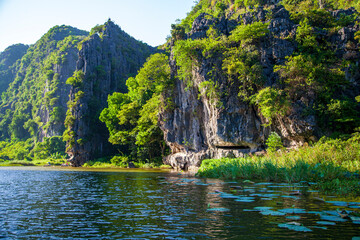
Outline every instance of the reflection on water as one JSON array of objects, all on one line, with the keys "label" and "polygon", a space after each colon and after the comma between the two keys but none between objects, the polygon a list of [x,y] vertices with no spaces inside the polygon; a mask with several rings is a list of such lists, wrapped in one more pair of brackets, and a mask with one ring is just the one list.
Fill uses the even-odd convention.
[{"label": "reflection on water", "polygon": [[[360,234],[360,226],[349,221],[339,222],[325,227],[311,227],[311,232],[298,232],[277,226],[295,219],[302,224],[309,226],[316,225],[316,221],[321,221],[320,214],[305,214],[301,211],[296,218],[288,215],[294,215],[286,212],[286,216],[273,216],[253,209],[259,206],[272,206],[272,210],[281,209],[301,208],[307,211],[334,210],[334,206],[323,201],[313,199],[311,192],[298,196],[292,197],[281,191],[290,191],[295,189],[280,185],[255,184],[244,187],[237,183],[228,183],[217,180],[186,178],[175,173],[163,172],[128,172],[54,171],[50,169],[42,170],[27,168],[0,168],[0,238],[17,239],[113,239],[117,238],[126,239],[265,239],[314,238],[321,239],[334,238],[349,239]],[[254,201],[239,201],[244,197]],[[216,211],[223,208],[229,211]]]}]

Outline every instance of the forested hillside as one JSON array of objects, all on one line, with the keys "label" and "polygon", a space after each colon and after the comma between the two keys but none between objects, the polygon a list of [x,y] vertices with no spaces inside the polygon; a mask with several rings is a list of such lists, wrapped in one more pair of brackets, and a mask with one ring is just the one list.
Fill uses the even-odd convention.
[{"label": "forested hillside", "polygon": [[269,136],[276,134],[286,147],[298,147],[316,142],[323,136],[346,139],[359,129],[360,113],[360,87],[359,56],[360,36],[359,15],[360,5],[358,1],[292,0],[199,0],[186,18],[171,25],[171,36],[159,51],[130,37],[110,20],[93,28],[90,34],[67,26],[54,27],[26,51],[26,46],[17,46],[17,54],[9,55],[11,48],[0,55],[0,85],[4,92],[2,96],[0,129],[3,159],[45,158],[56,152],[64,152],[66,141],[66,151],[75,167],[95,158],[117,154],[112,160],[113,164],[124,166],[130,161],[159,162],[163,161],[175,168],[186,169],[199,166],[205,158],[240,157],[266,149]]},{"label": "forested hillside", "polygon": [[7,88],[8,87],[10,82],[14,79],[16,72],[16,66],[18,66],[19,65],[15,63],[19,60],[24,56],[28,48],[28,46],[21,44],[17,44],[11,46],[7,48],[2,52],[0,54],[0,93],[4,92]]},{"label": "forested hillside", "polygon": [[[360,111],[358,102],[360,93],[359,52],[359,15],[356,10],[359,6],[356,1],[266,1],[200,0],[186,18],[172,25],[172,35],[167,44],[169,67],[165,61],[162,69],[170,67],[170,83],[161,93],[161,103],[154,112],[159,111],[157,124],[163,131],[167,145],[171,148],[172,153],[165,161],[175,167],[185,169],[199,165],[204,158],[237,157],[264,149],[266,140],[272,131],[278,133],[285,145],[293,147],[316,141],[323,136],[343,137],[350,136],[359,126]],[[139,99],[120,95],[113,95],[109,100],[110,108],[103,113],[102,120],[106,122],[112,134],[110,140],[114,143],[123,143],[131,139],[141,139],[142,135],[155,129],[155,124],[137,127],[145,112],[132,111],[133,106],[139,106]],[[136,83],[144,75],[139,72]],[[142,102],[140,106],[146,106],[151,103]],[[132,85],[139,90],[144,86]],[[157,78],[152,75],[147,81]],[[135,145],[142,146],[139,140]],[[161,145],[160,137],[157,144]],[[131,79],[128,84],[134,84]]]},{"label": "forested hillside", "polygon": [[[3,92],[0,108],[0,149],[0,159],[7,160],[32,160],[51,158],[65,158],[66,142],[69,151],[80,146],[86,145],[86,160],[112,153],[117,150],[107,144],[108,133],[99,120],[99,114],[106,104],[107,95],[115,91],[126,92],[125,82],[128,77],[135,75],[146,59],[155,49],[132,38],[109,20],[103,25],[98,25],[93,28],[90,33],[68,26],[55,26],[32,46],[16,45],[10,47],[1,53],[0,86]],[[79,155],[79,150],[73,150],[70,156]]]},{"label": "forested hillside", "polygon": [[2,102],[0,108],[1,118],[0,127],[1,141],[7,141],[2,143],[5,148],[3,152],[4,158],[15,159],[46,158],[53,153],[60,152],[64,153],[63,149],[64,147],[61,136],[64,130],[64,122],[70,86],[65,84],[67,78],[71,76],[76,67],[77,49],[77,45],[88,33],[68,26],[55,26],[38,41],[27,50],[25,55],[15,64],[16,72],[7,89],[2,95]]}]

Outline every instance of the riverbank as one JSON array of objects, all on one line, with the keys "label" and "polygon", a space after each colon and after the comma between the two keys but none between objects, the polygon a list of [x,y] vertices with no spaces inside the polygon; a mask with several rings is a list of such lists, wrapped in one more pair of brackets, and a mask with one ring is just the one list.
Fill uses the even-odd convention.
[{"label": "riverbank", "polygon": [[251,156],[243,158],[228,159],[230,158],[204,160],[199,170],[197,175],[201,177],[258,181],[280,182],[295,183],[301,182],[305,184],[315,183],[314,188],[328,194],[360,196],[360,140],[359,136],[355,136],[347,140],[335,139],[322,140],[311,146],[304,146],[296,150],[286,151],[281,151],[260,156]]},{"label": "riverbank", "polygon": [[0,167],[17,166],[60,166],[64,164],[66,164],[66,159],[39,159],[37,160],[8,160],[0,162]]},{"label": "riverbank", "polygon": [[[47,166],[45,167],[54,166],[66,166],[70,167],[65,159],[41,159],[37,160],[12,160],[4,161],[0,162],[0,167],[7,167],[26,166],[30,166],[34,167],[39,166]],[[104,168],[113,169],[122,169],[129,168],[128,164],[124,165],[124,164],[120,165],[112,163],[106,159],[102,158],[103,159],[98,159],[85,163],[82,168],[99,169],[106,169]],[[131,168],[138,169],[172,169],[172,167],[168,165],[164,165],[152,163],[132,162]]]}]

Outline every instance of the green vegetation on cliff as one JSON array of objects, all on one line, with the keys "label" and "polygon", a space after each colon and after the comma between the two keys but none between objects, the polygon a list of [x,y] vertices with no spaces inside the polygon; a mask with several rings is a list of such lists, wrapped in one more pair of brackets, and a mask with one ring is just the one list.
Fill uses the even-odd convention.
[{"label": "green vegetation on cliff", "polygon": [[[188,92],[194,91],[198,99],[205,99],[219,111],[226,111],[223,102],[229,98],[229,89],[236,91],[235,98],[240,102],[249,105],[266,129],[280,133],[278,126],[289,124],[285,120],[290,116],[314,119],[314,135],[318,137],[327,136],[347,138],[360,126],[360,111],[358,82],[360,73],[358,65],[360,30],[358,13],[354,9],[334,11],[351,7],[360,10],[360,1],[308,0],[283,0],[276,6],[265,0],[200,0],[184,20],[172,25],[172,37],[168,44],[170,54],[153,54],[135,76],[136,72],[153,50],[147,45],[134,40],[111,22],[96,26],[89,33],[65,26],[55,26],[23,55],[26,47],[19,47],[19,53],[8,63],[0,57],[0,92],[3,91],[0,109],[0,159],[11,160],[45,158],[57,153],[63,153],[60,135],[67,143],[67,152],[92,155],[106,148],[100,141],[105,137],[104,127],[99,121],[99,117],[109,130],[109,141],[118,147],[121,156],[116,156],[111,162],[120,165],[128,161],[159,162],[168,153],[160,123],[169,120],[162,117],[161,110],[176,108],[172,95],[181,94],[173,92],[176,79],[184,81]],[[182,142],[178,141],[177,152],[187,148],[187,139]],[[273,16],[276,12],[285,21],[285,25]],[[271,58],[266,58],[269,47],[274,51]],[[315,139],[308,136],[302,136],[307,141]],[[108,108],[103,109],[106,103],[108,93]],[[8,82],[1,80],[4,75]],[[281,33],[282,28],[288,29]]]},{"label": "green vegetation on cliff", "polygon": [[154,48],[133,38],[125,32],[113,22],[109,19],[106,23],[94,27],[88,36],[79,44],[78,60],[76,70],[72,76],[65,81],[71,87],[65,123],[65,131],[63,136],[67,146],[66,152],[71,158],[71,163],[75,166],[80,166],[88,161],[118,153],[116,148],[107,141],[109,137],[105,124],[99,120],[100,114],[103,109],[107,107],[107,97],[115,92],[126,93],[131,89],[125,83],[128,78],[135,75],[151,54],[157,52]]},{"label": "green vegetation on cliff", "polygon": [[[360,158],[359,151],[360,147],[358,134],[352,135],[360,127],[359,80],[358,58],[359,54],[360,19],[358,13],[354,9],[334,11],[338,9],[346,9],[350,7],[360,10],[359,1],[281,1],[277,7],[266,1],[243,1],[223,0],[215,1],[201,0],[184,20],[172,27],[172,41],[174,58],[178,67],[177,77],[185,82],[188,88],[198,89],[199,93],[211,100],[215,98],[216,102],[221,102],[228,94],[219,79],[226,76],[227,84],[238,87],[238,98],[254,107],[262,118],[263,126],[282,134],[279,125],[287,126],[286,118],[296,115],[304,119],[308,117],[314,120],[315,130],[313,134],[320,138],[324,136],[333,138],[309,144],[286,153],[281,143],[281,138],[276,132],[270,135],[268,141],[268,154],[262,157],[251,157],[228,159],[204,160],[199,171],[199,176],[293,182],[306,181],[316,181],[320,183],[318,187],[323,190],[331,190],[340,189],[342,194],[352,193],[358,195]],[[286,56],[280,57],[276,56],[269,61],[266,57],[266,52],[275,42],[283,50],[287,48]],[[199,78],[193,72],[200,71],[203,76],[205,69],[206,81],[198,85]],[[306,141],[310,142],[315,140],[305,136]],[[206,37],[202,30],[208,26]],[[287,32],[281,32],[281,28],[288,28]],[[280,5],[284,6],[287,11],[281,9]],[[224,19],[228,20],[225,28]],[[280,22],[289,19],[285,24]],[[277,14],[277,20],[272,14]],[[192,25],[195,20],[197,25]]]},{"label": "green vegetation on cliff", "polygon": [[[351,7],[359,7],[358,1],[286,1],[281,2],[290,13],[290,17],[295,24],[299,24],[294,35],[290,33],[285,39],[295,44],[297,47],[284,63],[274,67],[274,72],[280,76],[275,83],[270,83],[263,74],[263,67],[260,61],[260,40],[265,41],[266,37],[270,37],[268,29],[272,18],[270,9],[265,22],[253,22],[249,24],[239,24],[231,30],[229,34],[221,33],[215,27],[215,23],[225,17],[235,19],[247,11],[256,12],[258,6],[264,5],[266,10],[271,8],[265,1],[235,1],[229,0],[215,1],[201,0],[181,23],[172,26],[172,31],[174,43],[173,52],[178,68],[178,77],[186,82],[188,87],[193,86],[193,72],[208,59],[212,66],[212,70],[207,73],[210,80],[198,87],[201,93],[204,87],[209,98],[216,98],[218,102],[226,93],[220,91],[216,76],[221,75],[227,75],[230,82],[237,82],[239,85],[238,96],[258,107],[262,115],[267,121],[266,126],[270,126],[273,119],[287,115],[295,109],[298,102],[305,102],[306,106],[303,111],[302,115],[316,115],[317,124],[321,127],[322,134],[350,134],[359,126],[360,118],[359,104],[356,102],[352,84],[358,73],[357,67],[357,57],[350,57],[357,54],[350,49],[358,49],[358,42],[354,39],[348,39],[346,46],[349,52],[344,59],[337,56],[339,50],[332,38],[335,33],[344,27],[359,28],[359,21],[358,14],[334,16],[329,10]],[[183,40],[185,33],[190,33],[192,22],[203,13],[207,14],[205,18],[214,23],[207,32],[206,37],[195,39],[190,38]],[[222,67],[210,60],[216,58],[222,60]]]},{"label": "green vegetation on cliff", "polygon": [[0,54],[0,94],[6,90],[11,82],[13,81],[17,70],[18,62],[25,55],[28,48],[28,46],[26,45],[20,44],[16,44],[7,48],[2,52]]},{"label": "green vegetation on cliff", "polygon": [[[64,144],[59,136],[61,136],[64,129],[63,123],[65,118],[66,106],[68,95],[66,91],[64,75],[71,73],[75,68],[74,64],[77,57],[77,46],[87,33],[78,29],[67,26],[55,26],[47,33],[35,44],[28,48],[26,54],[19,60],[15,63],[16,67],[16,73],[7,90],[3,92],[0,109],[0,138],[3,147],[1,149],[1,159],[10,160],[17,160],[46,158],[58,153],[64,156]],[[54,147],[55,145],[63,147]]]},{"label": "green vegetation on cliff", "polygon": [[119,144],[123,146],[121,149],[123,153],[131,157],[125,160],[142,161],[161,162],[161,158],[165,156],[166,152],[166,146],[163,138],[163,134],[158,125],[159,114],[159,110],[162,106],[162,93],[171,85],[170,70],[168,62],[168,57],[164,54],[153,54],[139,71],[136,77],[128,79],[126,83],[129,93],[114,93],[108,97],[108,107],[103,110],[100,116],[100,120],[104,122],[109,130],[110,134],[109,141],[113,144]]}]

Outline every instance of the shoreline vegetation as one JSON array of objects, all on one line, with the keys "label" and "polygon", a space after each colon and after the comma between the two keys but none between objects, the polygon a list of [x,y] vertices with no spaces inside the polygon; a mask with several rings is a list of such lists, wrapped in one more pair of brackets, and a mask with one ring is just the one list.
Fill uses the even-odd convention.
[{"label": "shoreline vegetation", "polygon": [[[164,169],[172,169],[172,167],[168,165],[155,163],[137,162],[131,162],[129,167],[128,163],[117,164],[113,163],[107,158],[102,158],[87,162],[81,168],[134,168],[149,169],[155,168]],[[46,167],[51,166],[55,166],[72,167],[67,164],[67,160],[64,158],[59,159],[49,159],[27,160],[9,160],[0,162],[0,167],[25,166],[44,166]]]},{"label": "shoreline vegetation", "polygon": [[319,141],[311,146],[307,145],[294,150],[286,151],[284,149],[276,151],[269,151],[265,156],[249,156],[242,158],[232,158],[212,159],[204,160],[201,165],[197,174],[200,177],[253,181],[259,181],[278,182],[311,184],[313,188],[327,194],[333,194],[345,196],[360,196],[360,134],[358,133],[348,140],[336,139],[329,139],[323,138]]},{"label": "shoreline vegetation", "polygon": [[[323,138],[313,144],[307,144],[297,149],[287,150],[282,147],[282,143],[273,138],[267,142],[268,147],[266,155],[260,156],[250,155],[243,158],[234,158],[208,159],[203,161],[196,175],[200,177],[249,181],[266,181],[270,182],[301,183],[308,185],[326,194],[334,194],[344,196],[360,196],[360,133],[355,133],[351,138],[347,139],[336,138],[338,139]],[[87,162],[83,166],[83,168],[134,168],[149,169],[154,168],[167,169],[171,169],[171,166],[152,162],[153,163],[131,161],[125,156],[115,156],[111,158],[102,158]],[[63,157],[58,159],[54,158],[50,158],[41,160],[9,160],[0,162],[0,166],[66,166],[66,159]]]}]

